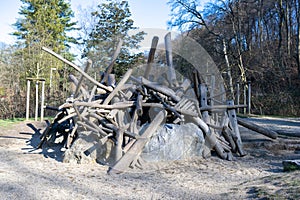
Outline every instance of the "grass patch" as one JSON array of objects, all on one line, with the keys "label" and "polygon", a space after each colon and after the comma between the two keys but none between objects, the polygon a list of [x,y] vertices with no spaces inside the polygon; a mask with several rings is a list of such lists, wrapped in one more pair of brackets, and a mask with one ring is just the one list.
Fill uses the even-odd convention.
[{"label": "grass patch", "polygon": [[0,120],[0,127],[10,127],[15,124],[25,121],[25,119],[23,118],[15,118],[13,119],[8,119]]}]

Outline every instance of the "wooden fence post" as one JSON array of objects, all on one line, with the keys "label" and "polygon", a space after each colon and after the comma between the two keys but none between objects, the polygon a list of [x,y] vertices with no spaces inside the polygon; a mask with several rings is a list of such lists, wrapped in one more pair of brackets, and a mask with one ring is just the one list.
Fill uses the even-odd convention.
[{"label": "wooden fence post", "polygon": [[27,92],[26,107],[26,121],[30,120],[29,119],[29,114],[30,110],[29,112],[30,102],[30,80],[27,79]]},{"label": "wooden fence post", "polygon": [[[244,105],[247,105],[247,101],[246,88],[247,90],[246,84],[243,84],[243,94],[244,98],[243,96]],[[246,109],[248,108],[244,107],[243,115],[244,114],[246,114]]]},{"label": "wooden fence post", "polygon": [[[241,104],[240,103],[240,84],[238,80],[237,85],[237,90],[236,97],[237,105]],[[240,113],[239,108],[237,108],[237,113]]]},{"label": "wooden fence post", "polygon": [[37,121],[38,115],[38,111],[39,105],[38,107],[39,99],[38,94],[40,93],[38,91],[39,87],[39,83],[37,79],[36,84],[36,99],[35,103],[36,101],[35,108],[35,121]]},{"label": "wooden fence post", "polygon": [[248,110],[248,114],[251,114],[251,81],[248,81],[248,102],[247,106]]},{"label": "wooden fence post", "polygon": [[35,94],[36,98],[35,105],[35,121],[39,120],[38,119],[39,107],[39,87],[39,82],[42,82],[41,100],[41,121],[43,121],[44,113],[44,103],[45,97],[44,99],[45,93],[44,94],[45,86],[45,79],[43,78],[26,78],[27,82],[27,88],[26,105],[26,121],[30,120],[29,119],[30,111],[30,89],[31,81],[36,81],[36,90]]},{"label": "wooden fence post", "polygon": [[40,118],[41,122],[44,120],[44,103],[45,97],[44,99],[45,95],[45,91],[44,93],[45,87],[45,82],[43,79],[42,84],[41,99],[41,114],[40,112],[41,117],[40,115],[41,119]]}]

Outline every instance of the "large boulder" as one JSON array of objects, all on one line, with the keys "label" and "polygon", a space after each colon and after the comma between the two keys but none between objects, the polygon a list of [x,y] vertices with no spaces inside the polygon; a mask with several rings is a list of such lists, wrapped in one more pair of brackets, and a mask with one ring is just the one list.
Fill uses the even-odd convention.
[{"label": "large boulder", "polygon": [[70,163],[86,164],[89,163],[94,162],[99,162],[105,164],[109,163],[109,155],[111,147],[111,142],[107,142],[104,146],[99,143],[99,137],[95,134],[89,131],[83,131],[79,133],[78,137],[74,142],[71,147],[71,148],[66,150],[63,156],[63,162]]},{"label": "large boulder", "polygon": [[300,160],[285,160],[281,163],[283,164],[283,170],[285,171],[289,171],[300,170]]},{"label": "large boulder", "polygon": [[160,127],[152,137],[148,144],[145,147],[141,155],[144,160],[149,162],[166,161],[171,161],[184,159],[196,157],[202,157],[202,154],[204,146],[204,138],[203,133],[199,127],[191,123],[181,125],[171,124],[166,124]]},{"label": "large boulder", "polygon": [[[191,123],[183,125],[165,124],[160,127],[152,137],[149,142],[145,147],[141,155],[144,160],[148,162],[169,161],[198,157],[202,156],[204,145],[204,139],[202,131],[194,124]],[[85,164],[93,162],[97,162],[102,164],[109,165],[114,164],[114,146],[113,142],[109,140],[103,145],[99,143],[100,139],[96,134],[88,131],[81,131],[71,148],[66,150],[63,157],[63,162]]]}]

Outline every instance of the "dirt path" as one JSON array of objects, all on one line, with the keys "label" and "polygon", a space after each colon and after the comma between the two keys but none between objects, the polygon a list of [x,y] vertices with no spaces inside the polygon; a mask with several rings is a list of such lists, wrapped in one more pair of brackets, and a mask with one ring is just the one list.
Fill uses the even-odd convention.
[{"label": "dirt path", "polygon": [[110,176],[106,174],[107,166],[102,166],[96,163],[90,164],[71,164],[59,162],[59,155],[49,153],[45,154],[40,150],[35,150],[31,147],[36,145],[40,129],[44,128],[45,124],[39,123],[33,123],[31,127],[23,122],[11,128],[0,131],[0,199],[257,199],[265,197],[288,198],[295,199],[299,198],[300,190],[300,172],[282,173],[282,159],[300,159],[299,149],[300,139],[280,138],[276,140],[270,140],[263,136],[245,129],[241,128],[243,142],[248,155],[242,158],[238,157],[232,162],[222,160],[215,156],[205,160],[201,159],[178,161],[171,163],[158,163],[150,170],[129,172],[124,174]]}]

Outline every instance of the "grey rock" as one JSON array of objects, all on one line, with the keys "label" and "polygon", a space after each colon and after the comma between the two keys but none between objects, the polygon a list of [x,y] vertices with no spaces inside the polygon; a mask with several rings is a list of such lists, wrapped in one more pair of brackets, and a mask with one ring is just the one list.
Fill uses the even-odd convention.
[{"label": "grey rock", "polygon": [[300,170],[300,160],[285,160],[281,163],[283,164],[283,170],[285,171],[289,171]]},{"label": "grey rock", "polygon": [[144,160],[150,162],[167,161],[171,161],[191,158],[196,157],[202,157],[202,153],[204,148],[204,138],[203,133],[200,128],[198,128],[195,124],[190,123],[181,125],[170,124],[166,124],[159,128],[156,132],[152,137],[149,142],[145,147],[141,155]]}]

